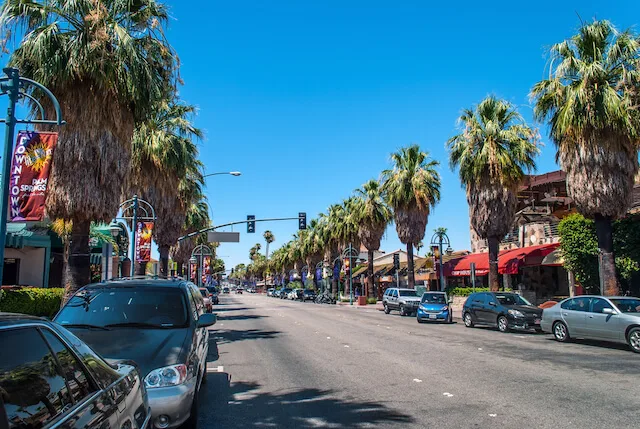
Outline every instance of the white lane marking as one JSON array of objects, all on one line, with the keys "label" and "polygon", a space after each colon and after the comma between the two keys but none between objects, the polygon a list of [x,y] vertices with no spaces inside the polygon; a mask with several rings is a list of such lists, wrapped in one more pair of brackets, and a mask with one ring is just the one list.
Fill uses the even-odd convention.
[{"label": "white lane marking", "polygon": [[327,339],[331,339],[332,338],[328,336]]},{"label": "white lane marking", "polygon": [[222,372],[224,372],[224,367],[220,365],[220,366],[217,367],[217,371],[221,373]]},{"label": "white lane marking", "polygon": [[478,348],[479,352],[480,351],[484,350],[482,348]]},{"label": "white lane marking", "polygon": [[412,380],[417,383],[421,383],[422,381],[421,379],[415,378]]},{"label": "white lane marking", "polygon": [[388,327],[387,325],[386,329],[390,329],[389,325]]},{"label": "white lane marking", "polygon": [[496,414],[489,414],[490,417],[495,417],[498,415]]},{"label": "white lane marking", "polygon": [[444,392],[443,395],[444,396],[450,397],[449,398],[454,396],[454,395],[448,392]]},{"label": "white lane marking", "polygon": [[349,348],[351,346],[347,345],[344,345],[345,348]]}]

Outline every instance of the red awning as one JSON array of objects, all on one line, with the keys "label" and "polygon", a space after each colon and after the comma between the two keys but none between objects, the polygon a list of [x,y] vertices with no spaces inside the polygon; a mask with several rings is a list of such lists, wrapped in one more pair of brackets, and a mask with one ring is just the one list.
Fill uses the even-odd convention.
[{"label": "red awning", "polygon": [[[498,270],[500,274],[517,274],[519,270],[522,266],[531,266],[540,265],[543,258],[558,248],[559,244],[555,243],[507,250],[500,252],[498,260]],[[470,276],[470,271],[471,263],[475,263],[475,267],[476,276],[486,276],[489,272],[489,257],[488,253],[477,253],[468,255],[445,264],[445,276]]]}]

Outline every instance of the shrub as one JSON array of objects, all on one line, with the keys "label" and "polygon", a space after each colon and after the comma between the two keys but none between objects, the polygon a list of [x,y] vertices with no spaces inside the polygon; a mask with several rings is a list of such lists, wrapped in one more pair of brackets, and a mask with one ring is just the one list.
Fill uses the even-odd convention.
[{"label": "shrub", "polygon": [[375,304],[373,305],[377,304],[377,298],[371,297],[369,298],[367,298],[367,304]]},{"label": "shrub", "polygon": [[[475,290],[470,287],[449,287],[446,291],[449,296],[453,296],[466,297],[475,292],[488,292],[490,288],[482,288],[476,287]],[[506,289],[505,292],[511,292],[513,289]]]},{"label": "shrub", "polygon": [[26,314],[52,318],[60,308],[64,292],[64,288],[21,288],[19,289],[8,289],[4,290],[0,299],[0,311]]}]

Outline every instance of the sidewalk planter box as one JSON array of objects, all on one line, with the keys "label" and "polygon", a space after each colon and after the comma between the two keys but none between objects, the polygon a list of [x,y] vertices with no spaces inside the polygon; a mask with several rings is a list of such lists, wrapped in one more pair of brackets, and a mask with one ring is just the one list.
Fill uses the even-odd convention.
[{"label": "sidewalk planter box", "polygon": [[357,300],[357,305],[361,305],[362,306],[367,305],[367,297],[365,296],[359,296]]}]

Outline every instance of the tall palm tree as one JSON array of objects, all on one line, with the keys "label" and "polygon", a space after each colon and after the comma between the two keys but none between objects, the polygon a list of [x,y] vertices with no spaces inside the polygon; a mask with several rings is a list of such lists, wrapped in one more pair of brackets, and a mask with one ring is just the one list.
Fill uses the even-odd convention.
[{"label": "tall palm tree", "polygon": [[629,31],[618,32],[609,21],[596,21],[582,25],[577,35],[551,47],[552,69],[548,78],[537,83],[532,89],[531,96],[535,101],[535,115],[538,120],[549,120],[550,135],[556,146],[560,166],[566,172],[567,191],[580,213],[595,220],[599,248],[602,256],[603,268],[600,274],[604,282],[606,294],[615,295],[619,293],[613,250],[612,221],[627,212],[632,200],[633,180],[638,171],[638,155],[640,131],[638,100],[640,85],[640,39]]},{"label": "tall palm tree", "polygon": [[393,169],[383,171],[383,190],[386,202],[393,211],[397,234],[401,242],[407,246],[408,266],[408,283],[410,288],[415,288],[415,279],[413,254],[414,246],[424,238],[428,217],[433,206],[439,201],[441,181],[437,168],[440,162],[430,159],[428,152],[423,152],[418,145],[412,145],[401,149],[390,156],[394,165]]},{"label": "tall palm tree", "polygon": [[[68,265],[70,274],[64,279],[68,295],[90,281],[89,254],[89,234],[92,221],[109,221],[116,215],[122,192],[122,185],[129,170],[132,137],[136,122],[145,120],[155,103],[167,97],[175,83],[176,58],[163,33],[167,12],[164,6],[154,0],[125,1],[103,0],[98,4],[93,0],[38,0],[28,1],[9,0],[4,2],[0,14],[0,21],[15,34],[23,35],[20,46],[11,54],[10,65],[18,68],[23,76],[36,80],[50,89],[58,98],[66,124],[59,129],[59,140],[53,159],[46,204],[48,217],[73,221]],[[54,113],[46,95],[33,93],[44,104],[49,116]]]},{"label": "tall palm tree", "polygon": [[193,140],[202,138],[202,131],[192,125],[191,118],[195,113],[195,107],[175,101],[162,102],[147,120],[139,124],[134,133],[132,148],[131,174],[129,176],[131,190],[140,194],[154,207],[157,217],[154,227],[154,237],[159,249],[160,261],[160,275],[166,277],[168,274],[169,249],[176,244],[184,224],[187,210],[203,184],[202,165],[198,158],[198,150]]},{"label": "tall palm tree", "polygon": [[266,245],[266,258],[268,261],[269,257],[269,245],[275,241],[275,237],[273,233],[269,230],[268,230],[264,232],[263,237],[265,239]]},{"label": "tall palm tree", "polygon": [[357,201],[356,220],[359,226],[358,233],[360,240],[368,251],[367,281],[368,285],[367,296],[370,297],[375,296],[375,285],[373,261],[374,257],[374,252],[380,248],[380,241],[392,217],[391,211],[383,200],[381,184],[375,180],[370,180],[363,185],[362,189],[356,189]]},{"label": "tall palm tree", "polygon": [[526,125],[523,119],[514,107],[506,101],[489,96],[473,109],[465,109],[458,120],[461,125],[460,133],[449,139],[447,143],[450,153],[450,164],[452,169],[459,167],[460,180],[465,187],[470,211],[470,220],[473,228],[480,237],[487,239],[489,251],[489,283],[491,290],[499,290],[498,271],[498,261],[499,241],[512,229],[517,201],[517,187],[522,183],[526,170],[535,169],[535,157],[539,152],[536,142],[537,133]]}]

